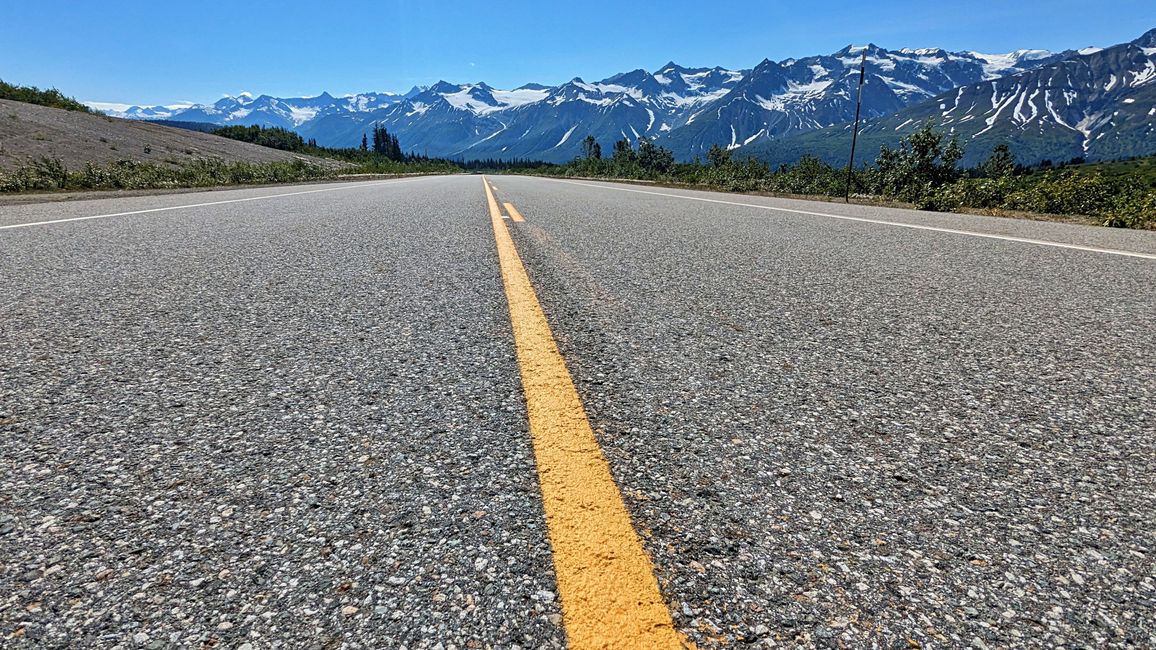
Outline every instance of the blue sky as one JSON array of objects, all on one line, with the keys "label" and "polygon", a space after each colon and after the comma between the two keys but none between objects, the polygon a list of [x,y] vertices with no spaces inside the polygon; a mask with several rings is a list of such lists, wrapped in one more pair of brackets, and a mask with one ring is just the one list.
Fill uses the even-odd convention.
[{"label": "blue sky", "polygon": [[1129,41],[1156,25],[1156,3],[1151,0],[1027,0],[975,3],[969,0],[949,3],[909,0],[876,0],[872,2],[669,2],[646,5],[627,1],[575,0],[568,2],[483,2],[353,1],[218,2],[0,0],[0,79],[17,83],[56,87],[83,100],[147,104],[210,100],[244,91],[290,96],[381,90],[400,91],[442,79],[457,82],[484,81],[504,89],[530,82],[554,84],[579,76],[591,81],[638,67],[654,70],[670,59],[684,65],[750,68],[764,58],[777,60],[836,51],[846,45],[870,41],[887,48],[939,46],[947,49],[1004,52],[1021,48],[1067,49]]}]

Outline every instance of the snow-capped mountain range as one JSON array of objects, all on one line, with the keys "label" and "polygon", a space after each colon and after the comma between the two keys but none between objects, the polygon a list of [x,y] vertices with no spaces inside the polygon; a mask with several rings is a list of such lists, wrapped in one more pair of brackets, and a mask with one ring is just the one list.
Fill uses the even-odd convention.
[{"label": "snow-capped mountain range", "polygon": [[[996,143],[1007,143],[1022,163],[1033,163],[1046,159],[1058,162],[1074,158],[1107,159],[1156,154],[1156,28],[1131,42],[1102,49],[1088,48],[1017,75],[1004,76],[955,88],[886,116],[865,121],[860,136],[868,151],[913,131],[928,119],[957,135],[965,146],[964,165],[980,162]],[[850,126],[843,124],[815,130],[784,141],[749,148],[749,154],[786,163],[806,153],[840,161],[845,153]]]},{"label": "snow-capped mountain range", "polygon": [[173,120],[231,125],[249,125],[276,126],[294,129],[318,117],[337,112],[362,113],[372,111],[402,100],[404,96],[386,92],[358,94],[337,98],[325,93],[315,97],[291,98],[277,98],[265,95],[255,97],[246,91],[236,96],[226,96],[212,104],[181,103],[161,106],[133,106],[94,102],[89,102],[90,106],[116,117],[146,120]]},{"label": "snow-capped mountain range", "polygon": [[[859,62],[866,51],[866,82],[863,93],[863,115],[870,123],[955,92],[959,102],[992,88],[1027,88],[1021,78],[1061,62],[1106,55],[1097,48],[1054,53],[1043,50],[1024,50],[1003,54],[922,49],[888,50],[872,44],[847,47],[833,54],[774,62],[766,59],[751,69],[687,68],[671,62],[654,72],[638,69],[591,83],[578,78],[557,86],[531,84],[504,91],[483,83],[455,84],[444,81],[403,94],[369,93],[341,97],[281,98],[244,94],[205,105],[158,107],[129,107],[107,112],[120,117],[286,127],[328,146],[356,146],[377,121],[399,136],[405,149],[434,156],[469,158],[529,158],[560,162],[577,156],[586,135],[594,135],[607,151],[614,140],[650,137],[685,159],[701,155],[714,144],[751,151],[764,150],[792,137],[843,124],[853,119]],[[1082,77],[1071,77],[1072,88],[1053,88],[1048,98],[1084,94]],[[1007,115],[1024,114],[1019,109],[998,113],[996,121]]]}]

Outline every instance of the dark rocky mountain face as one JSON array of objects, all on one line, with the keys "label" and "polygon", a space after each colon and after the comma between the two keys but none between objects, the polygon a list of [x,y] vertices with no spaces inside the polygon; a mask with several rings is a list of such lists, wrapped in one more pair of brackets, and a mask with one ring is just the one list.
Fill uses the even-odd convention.
[{"label": "dark rocky mountain face", "polygon": [[[1100,50],[1088,49],[1021,73],[961,86],[888,115],[865,122],[860,137],[872,156],[881,144],[891,144],[929,120],[958,136],[965,149],[964,165],[982,161],[997,143],[1007,143],[1021,163],[1034,164],[1043,160],[1066,161],[1073,158],[1104,159],[1156,154],[1156,29],[1135,41]],[[751,149],[751,154],[785,163],[808,153],[836,162],[844,160],[849,133],[846,125],[836,125]]]}]

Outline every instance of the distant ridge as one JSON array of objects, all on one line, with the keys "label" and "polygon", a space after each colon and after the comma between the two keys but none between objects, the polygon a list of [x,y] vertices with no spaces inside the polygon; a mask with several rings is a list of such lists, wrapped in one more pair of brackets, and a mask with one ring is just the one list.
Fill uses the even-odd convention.
[{"label": "distant ridge", "polygon": [[[890,50],[873,44],[846,47],[831,54],[762,62],[750,69],[688,68],[672,62],[653,72],[636,68],[593,83],[577,78],[557,86],[526,84],[512,90],[496,89],[485,83],[459,84],[442,81],[428,87],[415,87],[403,95],[380,93],[300,98],[242,95],[191,107],[134,107],[115,113],[123,117],[286,127],[325,146],[356,146],[374,122],[380,122],[416,150],[436,156],[460,158],[529,158],[560,162],[579,156],[582,139],[591,134],[609,151],[614,140],[651,138],[685,160],[701,156],[714,144],[772,160],[813,152],[827,158],[842,126],[853,118],[859,62],[865,47],[867,54],[863,106],[868,143],[892,139],[885,129],[898,133],[929,116],[945,122],[983,150],[998,139],[1015,141],[1024,160],[1068,155],[1074,141],[1078,150],[1091,158],[1144,150],[1151,139],[1152,104],[1145,92],[1156,78],[1156,54],[1150,32],[1133,43],[1100,49],[1093,47],[1056,53],[1031,48],[1000,54],[925,48]],[[1066,98],[1063,124],[1049,118],[1041,97],[1047,93],[1054,107],[1060,95]],[[1069,79],[1056,72],[1062,62],[1096,61],[1095,65]],[[1023,106],[1011,80],[1045,70],[1053,75],[1022,82]],[[994,121],[990,129],[972,129],[961,116],[965,111],[981,122]],[[1126,97],[1109,85],[1113,76],[1133,84]],[[1004,110],[984,112],[979,98],[985,94],[993,111],[1004,101]],[[945,107],[956,100],[973,103],[952,113]],[[1104,117],[1106,109],[1127,113],[1127,120]],[[1035,107],[1034,118],[1022,119],[1025,106]],[[1087,112],[1076,106],[1090,100]]]}]

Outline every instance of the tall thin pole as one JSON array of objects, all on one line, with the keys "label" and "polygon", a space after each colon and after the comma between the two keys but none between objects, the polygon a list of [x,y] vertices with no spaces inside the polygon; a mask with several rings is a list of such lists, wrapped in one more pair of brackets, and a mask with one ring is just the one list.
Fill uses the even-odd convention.
[{"label": "tall thin pole", "polygon": [[845,190],[845,202],[849,203],[849,195],[851,189],[854,159],[860,120],[860,113],[862,93],[863,86],[865,82],[865,64],[868,48],[864,47],[861,63],[853,135],[849,160],[847,168],[847,178]]}]

